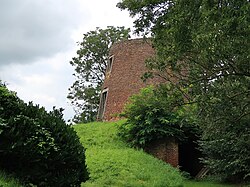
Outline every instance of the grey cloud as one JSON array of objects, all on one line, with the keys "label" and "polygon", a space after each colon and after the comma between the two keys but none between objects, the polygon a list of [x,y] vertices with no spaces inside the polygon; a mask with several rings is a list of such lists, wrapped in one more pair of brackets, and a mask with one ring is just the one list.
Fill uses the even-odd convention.
[{"label": "grey cloud", "polygon": [[73,45],[75,45],[70,37],[71,32],[84,22],[85,18],[83,12],[84,7],[80,7],[80,4],[78,0],[24,0],[20,1],[12,0],[1,0],[0,5],[0,66],[12,63],[29,63],[40,57],[48,57],[55,53],[64,51]]}]

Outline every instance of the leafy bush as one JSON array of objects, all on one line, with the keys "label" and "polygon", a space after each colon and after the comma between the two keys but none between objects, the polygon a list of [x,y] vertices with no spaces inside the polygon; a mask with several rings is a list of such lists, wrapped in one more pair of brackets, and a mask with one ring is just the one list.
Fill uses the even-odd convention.
[{"label": "leafy bush", "polygon": [[62,110],[53,109],[53,111],[47,113],[45,109],[31,103],[26,104],[12,92],[2,85],[0,88],[0,142],[0,167],[7,171],[15,174],[16,176],[25,181],[40,186],[79,186],[81,182],[86,181],[88,177],[85,162],[85,151],[79,140],[73,128],[65,123],[63,119]]},{"label": "leafy bush", "polygon": [[153,140],[160,139],[166,137],[173,137],[181,141],[183,141],[190,136],[198,134],[199,130],[195,123],[195,119],[192,113],[195,109],[195,105],[184,105],[184,100],[182,92],[168,84],[162,85],[156,88],[152,87],[152,86],[142,89],[140,93],[132,96],[129,102],[125,107],[125,109],[122,115],[127,118],[127,122],[120,126],[120,130],[119,135],[134,146],[144,147],[145,145]]}]

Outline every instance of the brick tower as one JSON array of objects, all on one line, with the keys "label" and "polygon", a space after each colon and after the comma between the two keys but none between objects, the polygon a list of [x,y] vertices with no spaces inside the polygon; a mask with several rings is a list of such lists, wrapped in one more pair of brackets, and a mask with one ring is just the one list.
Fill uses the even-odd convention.
[{"label": "brick tower", "polygon": [[108,121],[117,119],[117,114],[121,113],[123,109],[125,104],[130,96],[134,94],[139,92],[141,88],[145,87],[149,84],[153,84],[157,80],[150,80],[145,83],[141,80],[141,77],[147,70],[145,66],[145,60],[150,57],[152,57],[155,53],[149,40],[137,39],[128,40],[119,42],[115,44],[111,47],[108,65],[102,91],[100,104],[98,114],[98,120]]},{"label": "brick tower", "polygon": [[[141,78],[141,77],[147,70],[145,66],[145,60],[155,55],[155,52],[149,40],[137,39],[132,39],[119,42],[115,44],[111,47],[106,73],[101,95],[98,113],[98,120],[109,121],[120,119],[116,115],[122,112],[124,107],[130,96],[139,92],[141,88],[143,88],[151,84],[159,84],[165,80],[158,78],[151,79],[144,83]],[[196,149],[192,142],[183,145],[179,145],[175,138],[162,138],[152,142],[146,146],[145,151],[170,164],[175,167],[179,165],[184,168],[184,170],[189,172],[193,175],[197,173],[197,169],[193,168],[200,165],[193,162],[198,162],[198,158],[195,152]],[[189,166],[191,160],[193,164]]]}]

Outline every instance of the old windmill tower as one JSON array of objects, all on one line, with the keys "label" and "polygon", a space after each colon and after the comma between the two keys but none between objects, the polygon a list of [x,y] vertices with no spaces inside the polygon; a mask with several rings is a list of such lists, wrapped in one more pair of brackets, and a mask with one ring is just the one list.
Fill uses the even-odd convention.
[{"label": "old windmill tower", "polygon": [[98,114],[98,120],[108,121],[117,119],[117,114],[121,113],[123,109],[125,104],[130,96],[134,94],[139,92],[141,88],[145,87],[147,85],[156,83],[159,80],[151,80],[146,83],[142,82],[141,76],[146,72],[145,61],[148,58],[152,57],[155,53],[149,40],[139,39],[132,39],[119,42],[115,44],[111,47],[108,65],[102,91]]},{"label": "old windmill tower", "polygon": [[[133,39],[118,42],[113,45],[110,50],[109,58],[104,83],[102,89],[97,119],[105,121],[110,121],[119,119],[116,115],[122,112],[125,105],[131,95],[138,93],[140,89],[152,84],[158,84],[163,81],[163,79],[157,78],[151,79],[145,83],[142,81],[141,77],[147,70],[145,66],[145,60],[155,55],[155,51],[152,46],[150,40],[140,39]],[[181,165],[187,171],[195,176],[200,168],[197,159],[197,154],[194,145],[190,142],[184,145],[181,145],[174,139],[167,139],[157,140],[151,143],[146,151],[150,153],[156,157],[165,161],[176,167],[176,166]]]}]

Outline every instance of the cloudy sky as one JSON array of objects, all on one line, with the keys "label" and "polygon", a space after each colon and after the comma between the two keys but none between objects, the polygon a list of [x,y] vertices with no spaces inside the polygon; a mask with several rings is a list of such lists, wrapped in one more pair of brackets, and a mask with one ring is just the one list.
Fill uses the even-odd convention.
[{"label": "cloudy sky", "polygon": [[96,27],[105,28],[108,26],[119,26],[132,27],[133,23],[127,11],[122,11],[115,6],[120,0],[1,0],[0,7],[0,79],[7,83],[8,86],[11,90],[16,91],[19,97],[27,102],[30,101],[45,107],[47,110],[51,110],[53,106],[65,108],[65,119],[71,118],[74,114],[73,109],[66,97],[67,97],[68,89],[74,81],[73,75],[74,71],[69,62],[78,48],[76,42],[81,40],[82,34],[95,29]]}]

